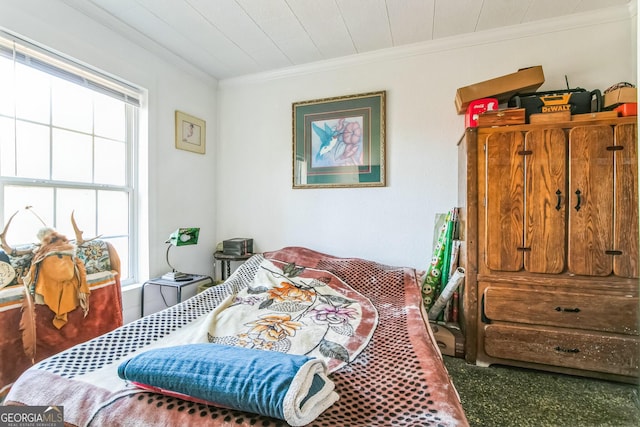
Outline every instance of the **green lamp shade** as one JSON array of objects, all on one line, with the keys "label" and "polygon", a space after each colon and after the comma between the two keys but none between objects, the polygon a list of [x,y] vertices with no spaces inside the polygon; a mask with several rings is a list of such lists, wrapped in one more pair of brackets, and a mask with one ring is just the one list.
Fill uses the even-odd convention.
[{"label": "green lamp shade", "polygon": [[199,232],[200,228],[179,228],[170,235],[168,242],[175,246],[195,245],[198,241]]}]

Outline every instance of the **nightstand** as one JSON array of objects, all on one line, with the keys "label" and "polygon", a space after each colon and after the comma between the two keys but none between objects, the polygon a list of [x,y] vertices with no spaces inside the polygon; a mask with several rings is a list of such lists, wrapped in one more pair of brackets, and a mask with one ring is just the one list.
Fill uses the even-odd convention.
[{"label": "nightstand", "polygon": [[213,256],[216,260],[220,261],[221,267],[221,277],[223,281],[230,275],[231,271],[231,267],[230,265],[231,261],[244,261],[248,259],[255,254],[249,253],[242,255],[233,255],[225,254],[220,251],[216,251]]},{"label": "nightstand", "polygon": [[177,303],[182,302],[182,288],[193,285],[201,284],[205,282],[215,283],[211,276],[203,275],[192,275],[191,280],[176,281],[163,279],[160,277],[154,278],[147,281],[142,285],[141,292],[141,317],[144,317],[144,298],[145,286],[152,285],[163,287],[170,287],[176,289]]}]

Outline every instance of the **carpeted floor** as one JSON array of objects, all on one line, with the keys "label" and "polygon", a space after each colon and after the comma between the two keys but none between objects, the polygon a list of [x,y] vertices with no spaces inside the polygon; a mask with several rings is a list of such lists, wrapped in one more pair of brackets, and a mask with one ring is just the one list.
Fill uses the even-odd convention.
[{"label": "carpeted floor", "polygon": [[469,422],[472,427],[593,427],[600,426],[615,427],[640,426],[640,409],[639,386],[633,385],[502,366],[493,366],[485,368],[467,364],[463,359],[444,356],[446,365],[453,382],[459,394]]}]

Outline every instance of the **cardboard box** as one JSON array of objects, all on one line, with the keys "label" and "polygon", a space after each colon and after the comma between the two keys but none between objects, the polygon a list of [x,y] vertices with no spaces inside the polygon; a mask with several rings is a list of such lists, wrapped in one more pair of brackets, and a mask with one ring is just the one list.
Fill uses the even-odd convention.
[{"label": "cardboard box", "polygon": [[637,103],[637,88],[626,87],[622,87],[609,92],[604,94],[604,108],[615,106],[619,104],[628,103]]},{"label": "cardboard box", "polygon": [[479,115],[477,122],[479,127],[496,126],[511,125],[524,124],[526,120],[525,117],[525,108],[510,108],[508,109],[504,109],[493,111],[487,111]]},{"label": "cardboard box", "polygon": [[438,346],[442,354],[453,357],[464,358],[465,354],[465,341],[464,336],[457,325],[449,323],[446,324],[438,323],[432,321],[429,323],[432,330]]},{"label": "cardboard box", "polygon": [[464,114],[470,102],[477,99],[492,97],[497,98],[499,102],[507,102],[511,97],[517,93],[533,92],[541,86],[545,82],[542,66],[536,66],[525,68],[511,74],[477,83],[466,87],[458,88],[456,92],[455,103],[458,114]]}]

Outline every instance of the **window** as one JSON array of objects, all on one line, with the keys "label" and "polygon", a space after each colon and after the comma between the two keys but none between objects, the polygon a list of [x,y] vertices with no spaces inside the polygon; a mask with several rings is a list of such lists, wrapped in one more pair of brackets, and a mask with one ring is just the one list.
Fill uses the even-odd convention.
[{"label": "window", "polygon": [[97,236],[112,243],[118,252],[122,265],[121,283],[132,281],[135,227],[135,199],[134,164],[140,95],[136,88],[9,34],[0,32],[0,147],[0,199],[2,203],[0,217],[3,227],[15,211],[23,211],[13,219],[7,234],[7,242],[13,246],[35,242],[37,231],[44,226],[53,227],[71,239],[76,238],[70,220],[72,211],[85,240]]}]

